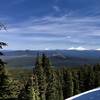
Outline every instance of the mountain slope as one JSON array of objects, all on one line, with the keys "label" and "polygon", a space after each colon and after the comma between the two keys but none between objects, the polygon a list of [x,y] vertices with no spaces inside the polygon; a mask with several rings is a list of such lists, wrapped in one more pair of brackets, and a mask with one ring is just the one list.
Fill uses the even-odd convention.
[{"label": "mountain slope", "polygon": [[25,67],[29,68],[33,67],[35,63],[35,59],[37,55],[37,53],[41,53],[39,54],[45,53],[50,59],[53,65],[54,66],[59,67],[66,66],[70,66],[72,67],[77,66],[81,66],[85,64],[95,64],[100,62],[100,51],[92,51],[94,50],[87,51],[83,51],[67,50],[56,50],[42,51],[44,50],[40,51],[24,50],[23,51],[21,50],[17,51],[4,51],[2,52],[6,55],[1,57],[7,62],[9,67]]}]

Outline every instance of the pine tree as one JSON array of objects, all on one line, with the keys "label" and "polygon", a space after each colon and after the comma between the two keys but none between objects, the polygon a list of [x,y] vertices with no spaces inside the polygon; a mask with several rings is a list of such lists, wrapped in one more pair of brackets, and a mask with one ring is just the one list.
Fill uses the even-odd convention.
[{"label": "pine tree", "polygon": [[95,88],[98,87],[100,87],[100,71],[96,71],[95,74],[95,80],[94,85],[95,83]]},{"label": "pine tree", "polygon": [[35,90],[36,87],[33,86],[37,86],[33,84],[35,84],[34,81],[33,77],[31,77],[28,81],[24,88],[22,89],[18,97],[18,100],[40,100],[39,95],[39,94],[38,90]]},{"label": "pine tree", "polygon": [[89,66],[86,66],[83,71],[84,72],[83,75],[84,76],[83,79],[83,84],[84,88],[83,86],[84,91],[87,91],[91,89],[95,88],[94,81],[95,76],[94,78],[94,76],[93,67]]},{"label": "pine tree", "polygon": [[63,88],[63,92],[64,98],[69,98],[67,97],[73,96],[74,91],[73,88],[74,90],[73,79],[72,72],[69,70],[64,70],[64,76],[63,74],[64,81]]},{"label": "pine tree", "polygon": [[39,92],[39,88],[37,76],[33,74],[32,76],[33,80],[33,86],[35,90],[35,92],[39,97],[40,94]]},{"label": "pine tree", "polygon": [[86,73],[85,68],[82,67],[82,69],[81,67],[78,74],[79,78],[79,88],[80,92],[84,92],[85,90],[85,79],[88,78],[84,76],[86,76]]},{"label": "pine tree", "polygon": [[88,83],[89,87],[89,90],[92,89],[96,88],[95,87],[95,83],[94,85],[95,81],[95,77],[94,74],[93,67],[90,67],[88,73],[89,73],[88,76],[89,80],[88,78],[89,85]]},{"label": "pine tree", "polygon": [[57,70],[56,80],[57,82],[56,81],[57,86],[58,96],[57,95],[58,99],[56,100],[64,100],[62,87],[62,81],[61,74],[59,70]]},{"label": "pine tree", "polygon": [[11,94],[12,91],[11,90],[11,85],[12,81],[9,77],[4,67],[1,67],[0,70],[0,97],[4,99],[11,96],[12,92]]},{"label": "pine tree", "polygon": [[[4,99],[11,96],[12,92],[11,94],[12,90],[11,92],[11,85],[12,81],[8,75],[7,70],[6,72],[5,65],[6,64],[3,60],[2,62],[2,59],[0,59],[0,98]],[[7,46],[7,44],[3,42],[0,42],[0,48],[2,49],[3,46]],[[0,24],[0,31],[2,28],[6,29],[6,27],[2,24]],[[4,54],[0,52],[0,55],[2,55]]]},{"label": "pine tree", "polygon": [[43,70],[41,59],[40,60],[39,55],[36,60],[35,69],[34,68],[35,72],[34,70],[36,77],[37,75],[38,84],[39,88],[40,98],[42,100],[46,100],[46,95],[45,97],[46,91],[47,86],[46,79],[44,72],[44,68]]},{"label": "pine tree", "polygon": [[44,54],[42,54],[42,59],[41,60],[42,64],[42,68],[43,68],[46,79],[46,82],[50,81],[48,80],[50,76],[48,76],[52,73],[51,70],[52,70],[50,61],[48,57]]},{"label": "pine tree", "polygon": [[[8,98],[12,98],[16,96],[17,92],[18,91],[14,91],[18,88],[16,87],[15,87],[14,83],[15,85],[15,83],[13,79],[11,78],[6,69],[5,66],[6,63],[4,61],[3,62],[1,58],[0,61],[0,98],[4,99]],[[1,43],[0,47],[1,46],[2,48],[2,45],[5,46],[7,45],[5,43]],[[1,53],[0,53],[0,54],[4,55]]]},{"label": "pine tree", "polygon": [[54,71],[52,69],[52,72],[49,78],[49,82],[47,87],[46,96],[46,100],[60,100],[58,98],[59,94],[58,96],[57,85],[57,79],[56,79]]},{"label": "pine tree", "polygon": [[73,76],[74,89],[74,95],[81,93],[80,92],[80,91],[79,78],[78,72],[76,71],[74,71]]}]

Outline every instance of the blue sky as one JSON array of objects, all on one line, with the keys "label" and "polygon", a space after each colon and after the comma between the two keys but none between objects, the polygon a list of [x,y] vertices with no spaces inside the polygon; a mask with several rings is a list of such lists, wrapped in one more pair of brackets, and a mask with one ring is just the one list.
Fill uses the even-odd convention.
[{"label": "blue sky", "polygon": [[0,21],[6,25],[8,29],[7,31],[2,30],[1,32],[0,30],[0,40],[8,43],[8,47],[4,48],[7,49],[16,50],[21,49],[25,50],[26,49],[38,50],[59,49],[75,49],[80,50],[91,49],[95,49],[100,50],[100,0],[0,0]]}]

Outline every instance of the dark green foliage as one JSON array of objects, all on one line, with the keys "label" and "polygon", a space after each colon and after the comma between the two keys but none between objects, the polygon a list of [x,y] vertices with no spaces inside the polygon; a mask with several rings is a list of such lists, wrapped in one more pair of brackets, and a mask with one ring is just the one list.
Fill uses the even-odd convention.
[{"label": "dark green foliage", "polygon": [[78,71],[76,72],[77,71],[73,72],[73,77],[74,89],[74,95],[81,93],[80,92],[80,91],[79,78],[79,72]]},{"label": "dark green foliage", "polygon": [[47,58],[45,54],[43,54],[42,57],[39,58],[38,56],[37,59],[35,69],[35,73],[37,76],[38,81],[39,89],[41,100],[63,100],[63,96],[61,92],[62,90],[60,79],[61,78],[58,78],[57,74],[55,70],[56,69],[53,69],[49,60],[48,57]]},{"label": "dark green foliage", "polygon": [[[1,99],[5,99],[12,96],[12,79],[10,79],[7,72],[5,68],[5,63],[6,62],[2,61],[2,59],[0,59],[0,97]],[[6,43],[2,42],[0,42],[0,47],[2,50],[2,47],[8,45]],[[5,27],[0,24],[0,29],[4,28]],[[0,52],[0,55],[2,55],[4,54]]]},{"label": "dark green foliage", "polygon": [[7,27],[2,23],[0,23],[0,30],[1,30],[4,29],[2,30],[7,30]]},{"label": "dark green foliage", "polygon": [[44,69],[43,68],[42,63],[39,57],[37,57],[35,68],[35,73],[34,73],[37,77],[39,88],[40,96],[41,100],[46,100],[46,96],[45,96],[47,84],[46,83],[46,78],[44,73]]},{"label": "dark green foliage", "polygon": [[73,89],[74,89],[73,79],[72,72],[69,70],[64,70],[63,75],[63,79],[64,81],[63,86],[63,90],[64,98],[65,98],[69,97],[73,95],[74,91]]},{"label": "dark green foliage", "polygon": [[81,86],[82,90],[81,88],[82,92],[85,91],[89,90],[93,88],[95,88],[94,81],[94,76],[93,67],[89,66],[85,66],[87,67],[81,69],[80,72],[80,76]]},{"label": "dark green foliage", "polygon": [[58,100],[57,97],[58,97],[57,88],[57,81],[55,77],[55,72],[54,74],[53,70],[49,78],[49,82],[47,86],[46,95],[46,100]]},{"label": "dark green foliage", "polygon": [[[17,98],[16,98],[20,90],[19,89],[19,85],[18,87],[19,82],[16,80],[12,79],[8,73],[7,69],[5,68],[5,64],[8,64],[1,59],[0,60],[0,100],[17,100]],[[3,29],[3,30],[7,30],[7,28],[4,24],[0,23],[0,30]],[[0,42],[0,49],[3,49],[3,46],[7,46],[7,44],[3,42]],[[0,56],[4,55],[1,51],[0,53]]]},{"label": "dark green foliage", "polygon": [[61,79],[61,74],[59,70],[57,70],[56,74],[57,72],[56,77],[56,81],[57,87],[56,86],[57,90],[58,97],[57,95],[57,100],[64,100],[63,93],[62,86],[61,82],[62,84],[62,79],[61,81],[62,77]]},{"label": "dark green foliage", "polygon": [[[4,61],[3,62],[1,58],[0,61],[0,72],[6,63]],[[0,42],[0,47],[2,50],[3,46],[7,46],[7,44],[3,42]],[[1,51],[0,53],[1,57],[3,54]]]},{"label": "dark green foliage", "polygon": [[35,69],[34,68],[33,73],[35,73],[37,77],[37,81],[38,83],[39,89],[41,100],[62,100],[74,95],[81,93],[81,92],[89,90],[99,86],[100,83],[99,78],[99,73],[97,73],[97,72],[99,68],[94,66],[94,67],[84,65],[87,67],[77,68],[60,68],[60,70],[53,68],[52,67],[50,62],[48,58],[44,53],[42,56],[43,57],[37,57]]},{"label": "dark green foliage", "polygon": [[95,74],[95,78],[94,82],[95,86],[96,87],[100,86],[100,72],[96,72]]},{"label": "dark green foliage", "polygon": [[11,81],[8,76],[4,68],[2,68],[4,67],[0,68],[0,97],[2,98],[4,98],[9,97],[7,96],[11,94],[10,87],[9,87],[11,83]]},{"label": "dark green foliage", "polygon": [[36,88],[35,80],[33,76],[28,80],[28,81],[24,88],[22,89],[18,97],[18,100],[40,100],[39,95],[39,93],[37,89]]},{"label": "dark green foliage", "polygon": [[55,72],[56,71],[52,69],[52,70],[49,76],[49,80],[46,92],[46,100],[63,100],[63,93],[60,79],[58,76],[59,76],[59,74]]},{"label": "dark green foliage", "polygon": [[46,79],[47,84],[48,83],[50,75],[52,72],[51,64],[48,57],[44,54],[43,53],[41,61],[42,65],[41,65],[44,71],[44,72]]},{"label": "dark green foliage", "polygon": [[[15,96],[15,92],[14,89],[16,89],[16,91],[18,90],[14,87],[13,87],[15,83],[16,82],[13,82],[12,78],[10,78],[6,69],[5,66],[6,63],[1,59],[0,60],[0,99],[4,99],[3,100],[10,98],[10,99],[14,97]],[[2,29],[6,30],[6,26],[4,24],[0,23],[0,31]],[[3,47],[3,46],[7,46],[7,44],[3,42],[0,42],[0,49],[4,48]],[[4,53],[0,52],[0,56],[4,55],[2,54]]]}]

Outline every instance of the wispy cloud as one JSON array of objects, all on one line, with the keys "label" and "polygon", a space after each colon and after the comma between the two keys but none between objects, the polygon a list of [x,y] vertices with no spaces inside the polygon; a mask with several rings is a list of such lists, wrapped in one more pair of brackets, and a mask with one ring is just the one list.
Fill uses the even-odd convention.
[{"label": "wispy cloud", "polygon": [[[100,41],[94,41],[96,36],[100,35],[100,31],[99,26],[100,21],[99,17],[70,17],[65,15],[63,16],[58,17],[48,16],[40,18],[32,18],[24,22],[19,23],[10,25],[8,28],[8,33],[7,33],[3,31],[1,32],[0,36],[2,36],[6,35],[5,37],[9,36],[7,35],[11,36],[15,37],[19,39],[20,38],[26,40],[42,41],[51,43],[56,41],[56,43],[66,43],[70,45],[70,44],[78,46],[81,45],[88,46],[86,45],[91,45],[91,49],[92,47],[92,45],[98,46],[99,43],[100,45]],[[79,47],[75,49],[85,49],[80,47]],[[74,49],[73,47],[72,49]]]},{"label": "wispy cloud", "polygon": [[95,35],[99,35],[100,30],[99,27],[100,20],[97,16],[97,18],[93,17],[88,17],[76,18],[64,16],[59,17],[55,17],[49,16],[50,17],[46,16],[48,17],[38,18],[34,18],[25,22],[19,23],[15,25],[11,25],[9,28],[8,32],[11,33],[15,34],[15,33],[19,34],[23,34],[25,35],[25,34],[29,35],[40,34],[38,35],[42,34],[43,36],[43,33],[49,35],[47,34],[62,36],[60,35],[67,36],[71,36],[72,34],[72,37],[77,35],[76,39],[77,38],[88,36],[90,35],[94,36]]},{"label": "wispy cloud", "polygon": [[58,12],[60,12],[60,8],[57,6],[53,6],[53,9]]}]

